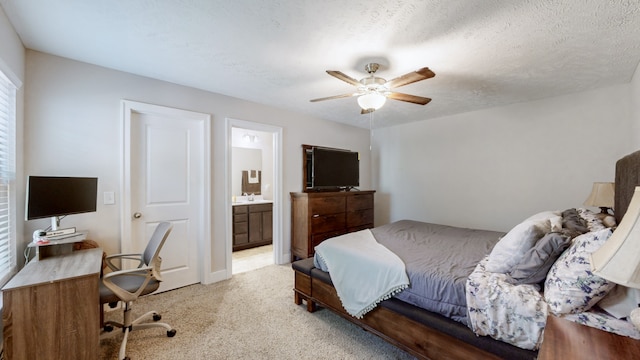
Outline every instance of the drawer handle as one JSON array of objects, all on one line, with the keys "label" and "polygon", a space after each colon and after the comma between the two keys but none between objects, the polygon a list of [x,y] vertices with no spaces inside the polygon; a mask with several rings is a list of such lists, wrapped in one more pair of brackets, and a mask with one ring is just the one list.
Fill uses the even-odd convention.
[{"label": "drawer handle", "polygon": [[311,217],[316,218],[317,218],[321,215],[318,214],[315,214]]}]

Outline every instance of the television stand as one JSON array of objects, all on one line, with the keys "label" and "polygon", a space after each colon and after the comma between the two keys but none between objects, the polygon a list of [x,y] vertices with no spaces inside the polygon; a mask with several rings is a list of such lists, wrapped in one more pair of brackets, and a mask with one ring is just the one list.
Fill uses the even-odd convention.
[{"label": "television stand", "polygon": [[70,253],[73,251],[73,244],[87,239],[88,231],[79,231],[74,233],[48,237],[49,243],[38,243],[30,242],[27,247],[30,248],[35,248],[36,252],[34,259],[36,261],[47,257]]},{"label": "television stand", "polygon": [[292,243],[291,250],[292,261],[312,257],[314,253],[314,248],[326,239],[348,233],[374,227],[374,190],[363,190],[365,191],[319,192],[290,192],[292,219],[291,229],[292,233],[291,238]]}]

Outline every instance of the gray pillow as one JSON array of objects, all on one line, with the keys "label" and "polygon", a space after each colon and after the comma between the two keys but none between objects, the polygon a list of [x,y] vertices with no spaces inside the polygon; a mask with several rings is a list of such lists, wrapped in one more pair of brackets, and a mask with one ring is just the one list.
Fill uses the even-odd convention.
[{"label": "gray pillow", "polygon": [[564,210],[561,215],[562,217],[563,232],[571,236],[572,238],[585,233],[589,231],[586,221],[581,217],[578,212],[575,208]]},{"label": "gray pillow", "polygon": [[542,237],[532,248],[525,253],[521,261],[508,272],[506,281],[514,285],[525,284],[538,284],[544,281],[549,270],[558,258],[571,243],[571,238],[561,233],[551,232]]}]

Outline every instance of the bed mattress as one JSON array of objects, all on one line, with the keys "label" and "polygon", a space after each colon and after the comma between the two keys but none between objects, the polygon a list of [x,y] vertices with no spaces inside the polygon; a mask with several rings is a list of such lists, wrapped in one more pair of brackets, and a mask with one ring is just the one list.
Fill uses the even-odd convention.
[{"label": "bed mattress", "polygon": [[467,325],[467,313],[465,289],[466,280],[480,261],[488,254],[504,233],[500,232],[454,227],[408,220],[402,220],[372,229],[376,240],[400,257],[405,264],[410,281],[410,287],[395,296],[400,300],[463,323]]}]

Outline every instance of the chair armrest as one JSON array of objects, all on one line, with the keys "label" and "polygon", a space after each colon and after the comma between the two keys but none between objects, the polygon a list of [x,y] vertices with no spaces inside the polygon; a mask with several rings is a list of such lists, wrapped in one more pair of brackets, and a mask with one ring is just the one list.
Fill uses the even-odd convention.
[{"label": "chair armrest", "polygon": [[[102,279],[104,285],[123,301],[127,302],[137,299],[142,292],[146,287],[153,277],[152,268],[148,266],[146,267],[115,271],[104,275]],[[130,292],[120,287],[113,282],[113,279],[121,276],[135,276],[144,277],[145,279],[139,288],[134,292]]]},{"label": "chair armrest", "polygon": [[122,254],[116,254],[110,255],[105,258],[105,262],[108,267],[113,271],[118,271],[122,268],[115,265],[112,261],[117,259],[120,260],[135,260],[139,262],[136,267],[137,269],[141,268],[144,264],[143,258],[143,254],[137,253],[124,253]]}]

